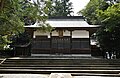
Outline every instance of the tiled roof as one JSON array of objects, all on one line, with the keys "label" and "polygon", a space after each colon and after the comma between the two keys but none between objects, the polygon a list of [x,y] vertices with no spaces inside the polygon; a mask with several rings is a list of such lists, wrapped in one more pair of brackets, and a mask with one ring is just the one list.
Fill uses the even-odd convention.
[{"label": "tiled roof", "polygon": [[[82,18],[84,17],[80,17],[76,16],[78,17],[59,17],[61,18],[56,17],[52,17],[47,20],[46,23],[48,23],[53,27],[57,27],[55,28],[60,27],[66,27],[64,28],[69,27],[98,27],[98,25],[90,25]],[[39,27],[37,21],[34,25],[24,26],[27,27]]]}]

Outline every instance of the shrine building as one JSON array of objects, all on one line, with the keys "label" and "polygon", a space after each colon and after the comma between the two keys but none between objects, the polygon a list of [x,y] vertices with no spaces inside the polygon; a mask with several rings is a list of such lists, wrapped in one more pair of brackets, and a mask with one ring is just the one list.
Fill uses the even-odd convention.
[{"label": "shrine building", "polygon": [[90,39],[92,34],[96,32],[96,31],[99,27],[99,25],[89,25],[85,20],[83,17],[84,16],[70,16],[66,17],[50,17],[46,22],[50,24],[53,28],[54,29],[50,32],[43,32],[39,31],[39,27],[40,28],[36,22],[34,25],[25,26],[25,29],[31,34],[32,40],[31,53],[32,55],[37,54],[91,54],[91,39]]}]

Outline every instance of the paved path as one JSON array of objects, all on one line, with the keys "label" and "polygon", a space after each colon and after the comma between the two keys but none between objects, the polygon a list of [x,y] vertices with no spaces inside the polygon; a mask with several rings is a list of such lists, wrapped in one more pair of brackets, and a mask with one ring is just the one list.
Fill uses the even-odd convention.
[{"label": "paved path", "polygon": [[48,78],[49,75],[45,75],[37,74],[0,74],[0,78]]},{"label": "paved path", "polygon": [[[49,78],[49,75],[37,74],[0,74],[0,78]],[[112,77],[108,77],[94,76],[75,76],[72,78],[114,78]],[[120,77],[113,77],[116,78],[120,78]],[[61,78],[63,78],[62,76]]]}]

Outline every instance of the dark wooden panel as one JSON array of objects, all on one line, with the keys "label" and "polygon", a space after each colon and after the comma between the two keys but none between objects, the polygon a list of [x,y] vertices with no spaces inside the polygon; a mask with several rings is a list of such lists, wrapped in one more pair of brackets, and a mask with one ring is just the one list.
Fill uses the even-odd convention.
[{"label": "dark wooden panel", "polygon": [[46,36],[37,36],[35,37],[37,38],[33,39],[32,44],[32,51],[31,49],[32,54],[50,54],[50,39]]},{"label": "dark wooden panel", "polygon": [[83,48],[81,49],[71,49],[71,53],[74,54],[90,54],[91,53],[89,48]]},{"label": "dark wooden panel", "polygon": [[[86,54],[90,53],[90,51],[89,38],[75,38],[71,39],[71,38],[70,36],[60,37],[56,36],[52,36],[52,39],[48,38],[45,36],[37,36],[39,37],[35,37],[38,39],[33,39],[32,46],[32,53],[39,54],[48,54],[46,53],[51,54],[71,54],[69,53],[74,54]],[[72,42],[70,41],[72,40]]]},{"label": "dark wooden panel", "polygon": [[72,48],[80,49],[85,48],[89,48],[90,47],[90,43],[89,38],[73,38],[72,41]]},{"label": "dark wooden panel", "polygon": [[50,54],[50,50],[52,49],[48,48],[44,49],[45,48],[41,49],[43,48],[33,48],[32,50],[32,54]]},{"label": "dark wooden panel", "polygon": [[61,37],[53,36],[52,39],[52,47],[51,45],[52,51],[51,49],[52,52],[50,53],[53,53],[58,54],[56,53],[61,54],[67,54],[68,53],[69,55],[70,51],[70,36]]}]

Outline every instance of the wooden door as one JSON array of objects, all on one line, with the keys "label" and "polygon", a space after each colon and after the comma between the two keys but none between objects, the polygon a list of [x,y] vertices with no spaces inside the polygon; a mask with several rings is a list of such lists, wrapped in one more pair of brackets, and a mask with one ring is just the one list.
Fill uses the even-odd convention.
[{"label": "wooden door", "polygon": [[70,52],[70,37],[69,36],[65,37],[58,37],[54,36],[53,38],[52,36],[52,48],[51,46],[52,50],[51,53],[56,54],[69,54]]}]

